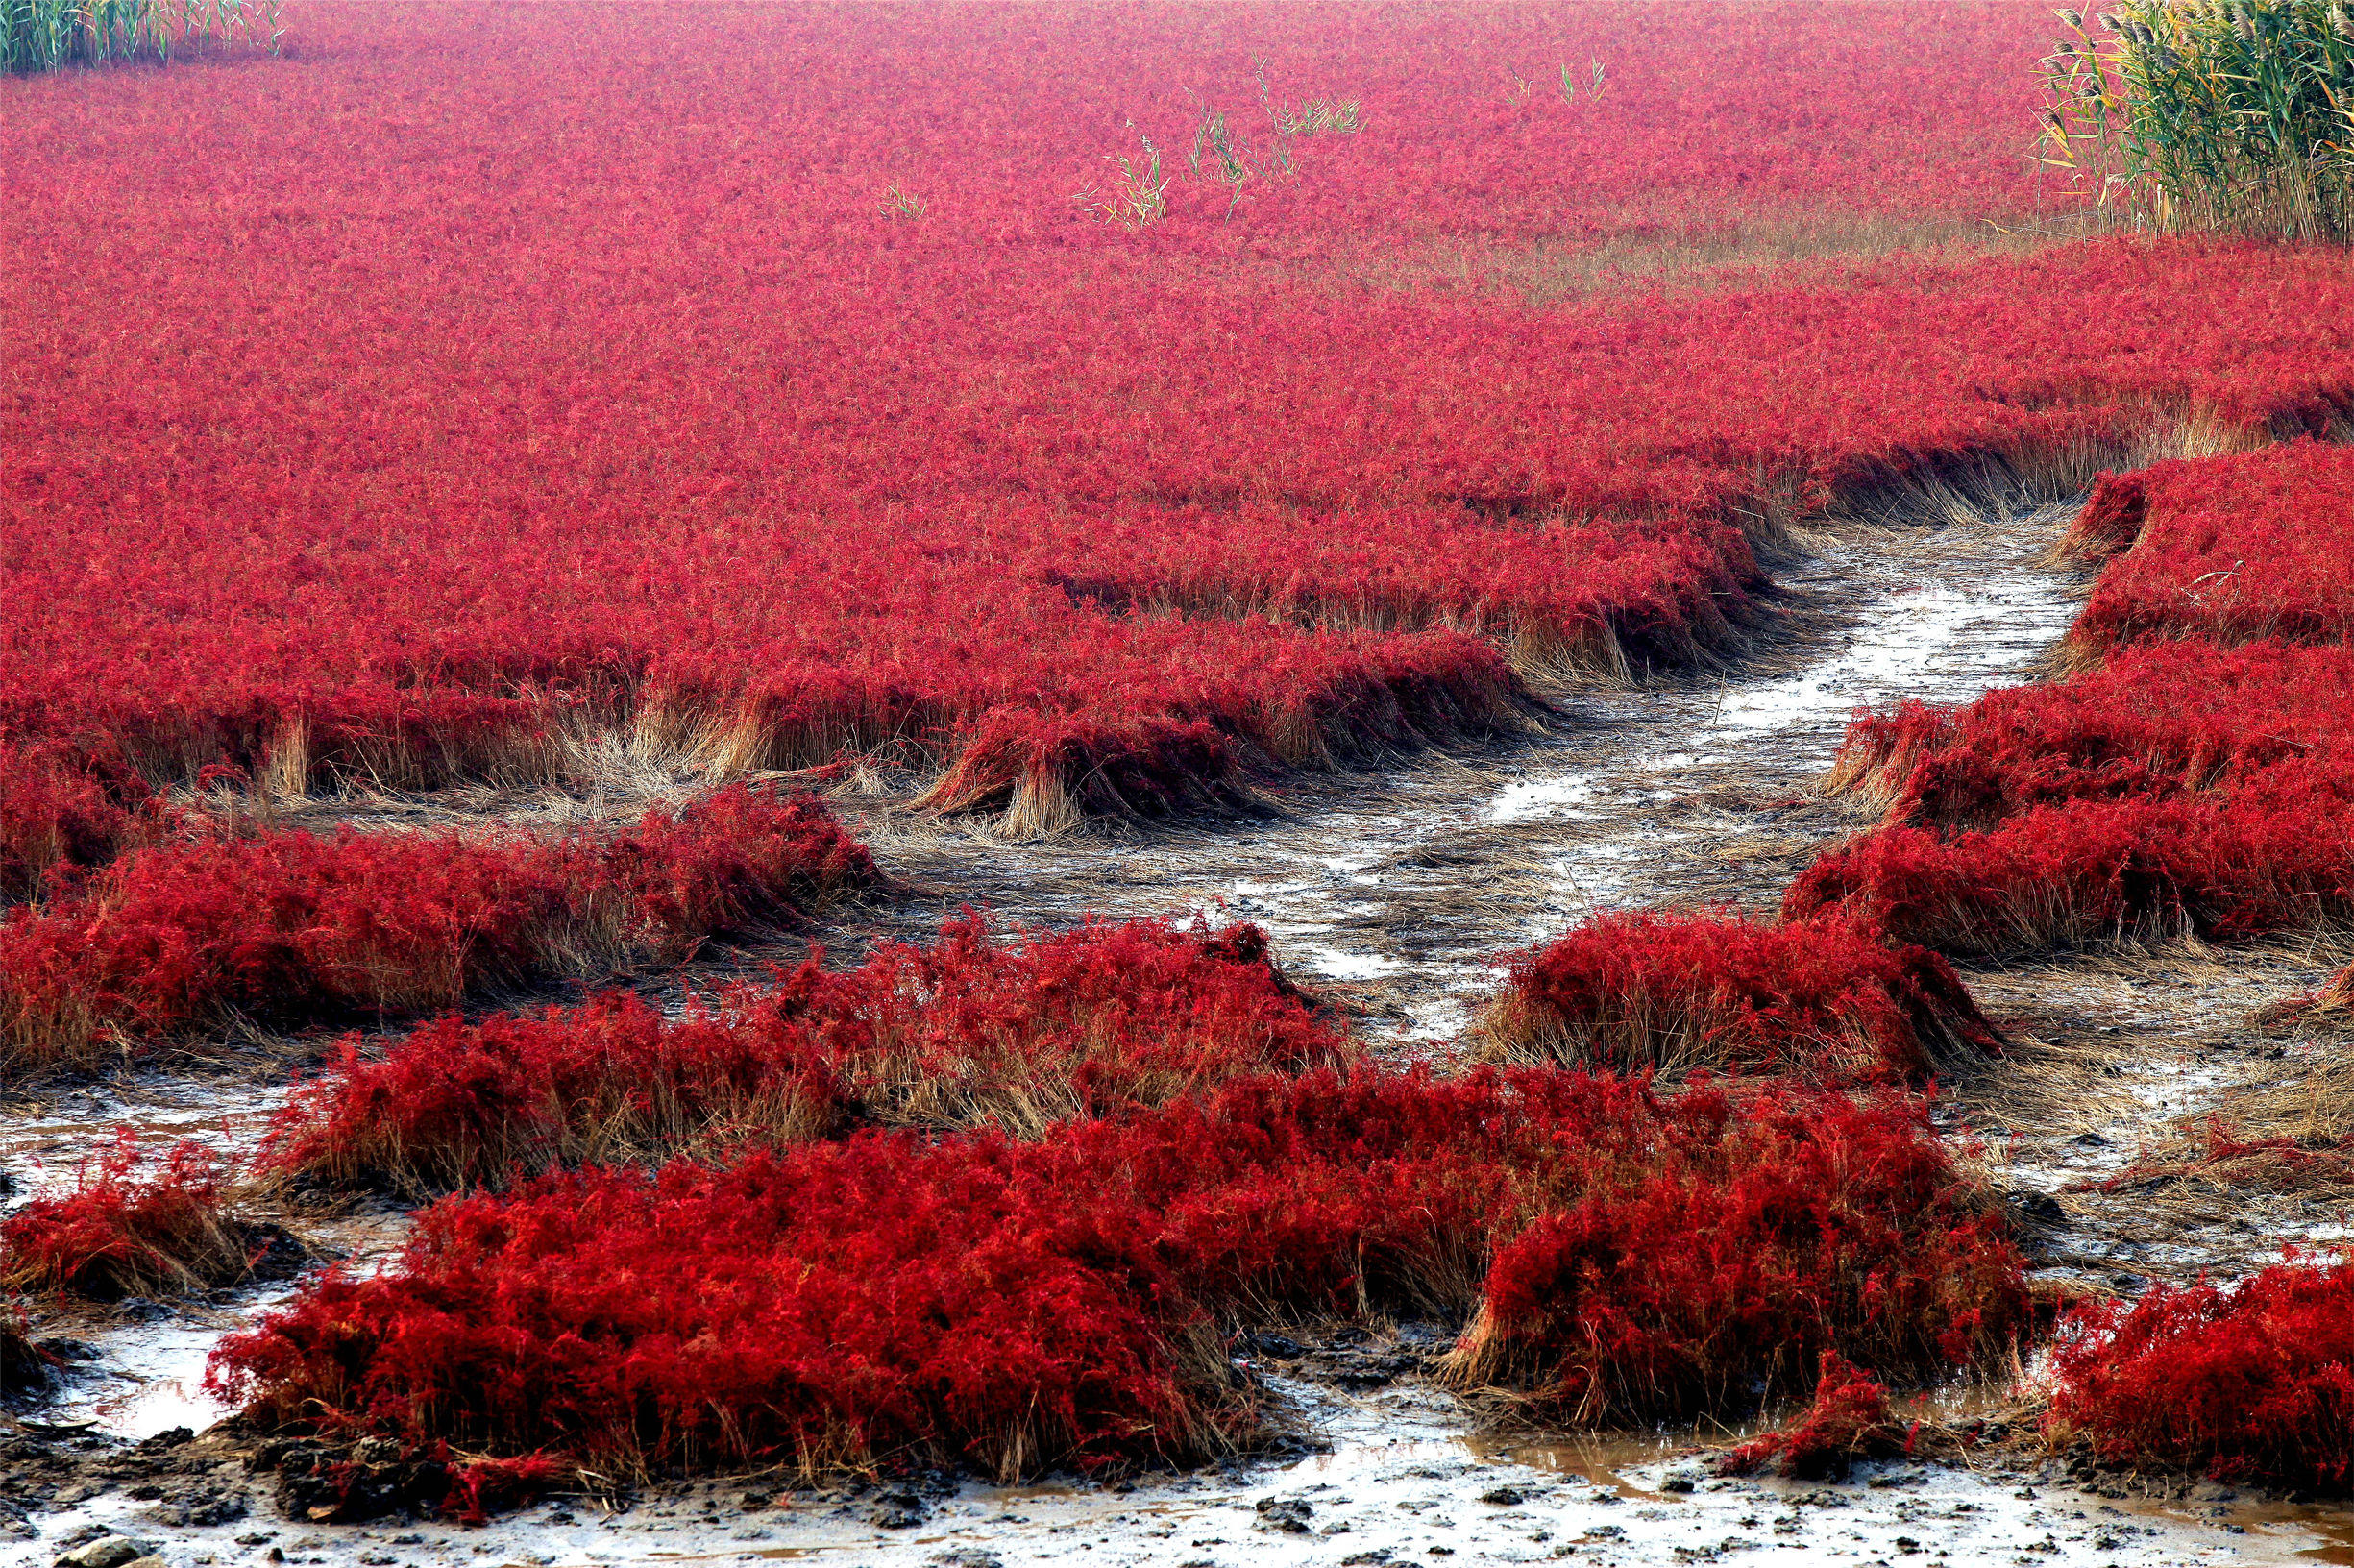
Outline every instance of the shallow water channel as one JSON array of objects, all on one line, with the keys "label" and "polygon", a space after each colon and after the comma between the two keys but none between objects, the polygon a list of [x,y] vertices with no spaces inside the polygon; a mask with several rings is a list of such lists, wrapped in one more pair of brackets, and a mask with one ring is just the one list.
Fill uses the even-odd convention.
[{"label": "shallow water channel", "polygon": [[[896,920],[909,929],[969,901],[1018,922],[1190,913],[1266,925],[1288,969],[1353,1001],[1385,1050],[1440,1056],[1495,985],[1503,957],[1604,909],[1697,902],[1765,911],[1823,841],[1856,824],[1818,791],[1851,712],[1906,698],[1953,703],[2025,678],[2075,614],[2073,584],[2037,566],[2058,525],[2050,513],[1913,532],[1854,527],[1825,535],[1783,576],[1782,615],[1756,655],[1722,677],[1562,698],[1563,718],[1521,746],[1299,785],[1263,821],[1148,837],[1018,845],[874,811],[857,825],[886,862],[930,893]],[[161,1528],[119,1488],[32,1520],[37,1538],[0,1536],[0,1562],[44,1563],[99,1529],[117,1529],[181,1562],[534,1563],[821,1559],[874,1564],[1095,1563],[1389,1565],[1566,1560],[1654,1565],[1767,1553],[1791,1560],[2144,1563],[2354,1559],[2338,1516],[2206,1495],[2157,1510],[2004,1475],[1900,1464],[1866,1467],[1846,1486],[1717,1480],[1676,1454],[1689,1436],[1544,1443],[1485,1440],[1455,1401],[1410,1377],[1304,1381],[1277,1355],[1260,1368],[1292,1405],[1309,1452],[1136,1485],[781,1493],[748,1509],[741,1482],[684,1489],[615,1513],[571,1499],[467,1531],[451,1526],[304,1527],[266,1515],[205,1530]],[[102,1356],[40,1419],[135,1438],[219,1414],[195,1386],[205,1354],[223,1332],[283,1295],[277,1286],[203,1307],[73,1326]],[[0,1125],[0,1157],[30,1191],[119,1125],[157,1139],[195,1136],[233,1149],[250,1144],[275,1095],[169,1074],[69,1096]],[[2155,1062],[2118,1091],[2153,1119],[2197,1090],[2177,1063]],[[2015,1142],[2007,1177],[2047,1187],[2100,1162],[2054,1139],[2047,1158]],[[324,1238],[363,1256],[381,1249],[393,1227],[362,1218]]]}]

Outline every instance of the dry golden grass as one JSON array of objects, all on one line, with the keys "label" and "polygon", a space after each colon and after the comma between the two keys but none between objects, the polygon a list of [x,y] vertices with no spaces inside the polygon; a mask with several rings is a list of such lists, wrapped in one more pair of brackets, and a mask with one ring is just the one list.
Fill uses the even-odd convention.
[{"label": "dry golden grass", "polygon": [[1962,261],[1987,256],[2028,256],[2091,233],[2083,219],[2010,223],[1766,209],[1729,214],[1704,229],[1680,214],[1664,212],[1651,223],[1639,208],[1619,216],[1629,232],[1590,239],[1563,237],[1514,244],[1474,236],[1441,238],[1329,256],[1306,277],[1348,289],[1445,290],[1509,299],[1532,307],[1642,289],[1694,291],[1835,281],[1855,265],[1903,255],[1933,260]]}]

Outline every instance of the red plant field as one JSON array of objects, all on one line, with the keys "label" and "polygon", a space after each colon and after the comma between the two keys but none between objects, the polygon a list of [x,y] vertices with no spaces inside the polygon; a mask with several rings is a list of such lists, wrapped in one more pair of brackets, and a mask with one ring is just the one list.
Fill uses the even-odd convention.
[{"label": "red plant field", "polygon": [[[2040,1326],[1999,1205],[1937,1139],[1916,1091],[2005,1047],[1948,960],[2354,923],[2353,458],[2354,272],[2341,249],[2113,229],[2078,183],[2031,159],[2045,0],[1698,0],[1402,9],[1357,4],[407,6],[305,0],[282,59],[219,46],[159,65],[0,80],[0,1078],[136,1058],[210,1034],[358,1026],[294,1092],[260,1159],[269,1202],[366,1188],[426,1204],[391,1263],[322,1272],[219,1353],[212,1377],[278,1438],[383,1438],[472,1512],[563,1472],[960,1467],[1004,1478],[1220,1458],[1279,1430],[1230,1336],[1309,1320],[1420,1315],[1459,1333],[1435,1376],[1538,1420],[1583,1427],[1741,1418],[1815,1390],[1806,1419],[1739,1461],[1812,1474],[1896,1443],[1884,1388],[1986,1363]],[[1599,706],[1579,694],[1724,670],[1810,614],[1774,580],[1813,531],[2086,497],[2061,555],[2100,575],[2051,683],[1857,719],[1834,781],[1887,808],[1787,888],[1780,918],[1613,913],[1521,954],[1461,1064],[1396,1065],[1282,978],[1262,931],[1141,921],[993,933],[980,917],[698,996],[550,995],[808,924],[978,844],[1266,810],[1305,774],[1508,741]],[[2114,1457],[2342,1486],[2342,1270],[2286,1269],[2079,1319],[2054,1419]],[[239,1279],[250,1262],[219,1171],[186,1149],[151,1176],[119,1151],[0,1225],[0,1287],[105,1296]],[[496,820],[522,790],[606,804],[693,790],[629,827],[552,834]],[[485,820],[441,834],[283,826],[373,817],[383,803]],[[823,782],[878,801],[850,828],[803,789]]]},{"label": "red plant field", "polygon": [[2220,1480],[2346,1493],[2354,1438],[2354,1264],[2293,1262],[2276,1265],[2237,1284],[2156,1289],[2137,1302],[2088,1309],[2072,1319],[2052,1359],[2055,1386],[2048,1422],[2059,1435],[2088,1441],[2104,1459],[2205,1473]]},{"label": "red plant field", "polygon": [[608,840],[580,835],[548,842],[517,834],[457,836],[272,833],[253,838],[208,838],[135,851],[43,902],[0,916],[0,1059],[12,1065],[90,1062],[110,1044],[124,1048],[243,1014],[283,1023],[451,1006],[468,995],[556,976],[600,973],[629,963],[675,962],[711,933],[789,918],[799,908],[876,884],[873,863],[821,804],[734,785],[674,812],[650,811],[634,832]]},{"label": "red plant field", "polygon": [[2022,1328],[2027,1304],[2016,1254],[1909,1105],[1798,1095],[1655,1097],[1643,1088],[1559,1071],[1460,1079],[1330,1070],[1257,1079],[1131,1116],[1075,1122],[1032,1144],[987,1132],[935,1143],[886,1133],[755,1154],[723,1170],[681,1162],[654,1176],[590,1170],[432,1207],[398,1264],[369,1280],[333,1274],[221,1352],[214,1375],[257,1414],[512,1453],[556,1447],[602,1462],[958,1463],[1011,1477],[1051,1466],[1191,1458],[1231,1449],[1253,1435],[1253,1396],[1228,1366],[1217,1330],[1237,1322],[1389,1310],[1480,1314],[1451,1361],[1458,1379],[1519,1384],[1566,1417],[1590,1422],[1742,1409],[1828,1347],[1871,1367],[1912,1374],[1974,1360]]},{"label": "red plant field", "polygon": [[1605,916],[1514,961],[1508,989],[1481,1024],[1488,1054],[1509,1060],[1553,1060],[1621,1071],[1715,1069],[1791,1072],[1830,1083],[1920,1082],[1965,1060],[1999,1053],[2001,1041],[1946,961],[1919,947],[1890,947],[1875,929],[1831,921],[1767,925],[1738,918],[1639,914]]},{"label": "red plant field", "polygon": [[314,1181],[380,1184],[425,1192],[497,1181],[557,1164],[655,1160],[686,1151],[724,1152],[747,1139],[792,1141],[880,1125],[952,1130],[991,1124],[1018,1137],[1039,1137],[1054,1124],[1206,1092],[1230,1078],[1339,1063],[1355,1054],[1272,970],[1261,932],[1242,925],[1213,935],[1142,920],[995,945],[976,918],[951,922],[934,946],[887,945],[855,971],[827,973],[815,956],[776,986],[730,993],[718,1012],[667,1021],[628,995],[606,996],[583,1008],[470,1024],[448,1018],[415,1031],[371,1061],[350,1040],[325,1074],[300,1090],[280,1119],[267,1164]]},{"label": "red plant field", "polygon": [[[1206,28],[1181,11],[1070,23],[1060,12],[703,9],[704,51],[685,69],[625,12],[547,4],[499,18],[318,4],[283,63],[223,57],[171,72],[1,84],[15,139],[0,339],[12,397],[0,406],[0,592],[22,609],[0,652],[0,731],[125,758],[159,787],[228,762],[271,786],[550,777],[574,766],[558,736],[608,725],[723,772],[879,752],[936,774],[935,809],[997,812],[1028,829],[1237,800],[1256,777],[1509,727],[1527,703],[1514,673],[1592,678],[1721,655],[1753,611],[1751,539],[1833,493],[1872,502],[1913,474],[2056,494],[2192,427],[2225,441],[2331,426],[2354,381],[2334,329],[2354,288],[2328,257],[2249,248],[2097,244],[2036,256],[1878,255],[2063,205],[2019,154],[2031,87],[2014,63],[2048,25],[2028,3],[1943,11],[1923,30],[1874,5],[1694,6],[1668,28],[1623,5],[1415,18],[1243,6]],[[1814,257],[1795,273],[1628,299],[1623,284],[1715,246],[1755,259]],[[1117,222],[1118,157],[1143,159],[1162,148],[1167,216]],[[1239,127],[1236,184],[1188,152],[1203,107]],[[201,171],[140,157],[159,125],[209,148]],[[230,275],[234,298],[123,324],[123,298],[215,298]],[[1298,129],[1311,100],[1354,103],[1356,129]],[[941,111],[876,115],[896,95]]]}]

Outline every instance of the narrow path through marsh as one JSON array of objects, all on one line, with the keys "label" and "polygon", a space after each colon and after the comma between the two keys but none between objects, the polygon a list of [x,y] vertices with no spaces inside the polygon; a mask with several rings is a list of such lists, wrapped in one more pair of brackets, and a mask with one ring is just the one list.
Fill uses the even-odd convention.
[{"label": "narrow path through marsh", "polygon": [[1023,846],[885,820],[863,824],[879,850],[939,890],[944,903],[984,903],[1008,919],[1063,923],[1084,915],[1203,914],[1266,925],[1286,966],[1306,982],[1356,984],[1377,1014],[1376,1030],[1405,1041],[1440,1041],[1457,1032],[1496,983],[1495,961],[1510,951],[1558,935],[1601,909],[1716,903],[1766,912],[1821,842],[1856,824],[1818,792],[1852,711],[1905,699],[1953,703],[2026,679],[2076,613],[2072,582],[2038,566],[2066,515],[2048,511],[1914,531],[1856,524],[1810,537],[1808,554],[1781,574],[1780,612],[1754,655],[1722,676],[1561,698],[1565,720],[1531,742],[1483,757],[1420,759],[1383,776],[1318,779],[1287,794],[1285,816],[1220,831],[1188,830],[1140,841],[1079,839]]}]

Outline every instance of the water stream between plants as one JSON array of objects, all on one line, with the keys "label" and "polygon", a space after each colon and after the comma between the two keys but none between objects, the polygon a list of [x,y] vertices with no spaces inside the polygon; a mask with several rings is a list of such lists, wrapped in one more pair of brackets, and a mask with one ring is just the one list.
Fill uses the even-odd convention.
[{"label": "water stream between plants", "polygon": [[[1765,912],[1822,842],[1857,824],[1818,788],[1853,709],[1909,698],[1952,703],[2025,678],[2074,616],[2073,585],[2037,565],[2059,522],[2050,512],[1913,532],[1855,527],[1825,535],[1786,573],[1779,630],[1724,677],[1563,698],[1564,719],[1521,746],[1299,785],[1263,821],[1020,846],[875,809],[854,824],[887,863],[928,892],[892,919],[903,936],[968,901],[1015,921],[1065,924],[1089,913],[1250,919],[1268,927],[1290,972],[1349,1001],[1382,1050],[1440,1058],[1496,984],[1502,958],[1606,908],[1709,903]],[[1261,1351],[1262,1370],[1295,1405],[1311,1452],[1127,1487],[951,1485],[780,1494],[748,1507],[743,1482],[682,1487],[613,1515],[575,1499],[467,1530],[449,1525],[310,1527],[277,1520],[257,1494],[249,1518],[207,1528],[165,1526],[129,1490],[106,1487],[0,1536],[0,1562],[44,1563],[102,1530],[119,1530],[178,1562],[480,1563],[824,1560],[974,1568],[1051,1559],[1091,1563],[1388,1565],[1569,1560],[1651,1566],[1776,1551],[1802,1560],[2142,1563],[2354,1559],[2354,1526],[2335,1511],[2256,1507],[2214,1488],[2159,1506],[2082,1493],[2033,1476],[1901,1464],[1865,1467],[1848,1486],[1719,1480],[1683,1458],[1694,1437],[1507,1441],[1482,1436],[1451,1397],[1385,1369],[1431,1329],[1401,1325],[1399,1336]],[[2275,953],[2258,978],[2135,1015],[2135,987],[2072,971],[1971,976],[1987,1009],[2019,1029],[2128,1041],[2086,1067],[2100,1083],[2052,1125],[2011,1125],[1989,1162],[2003,1184],[2047,1191],[2118,1168],[2140,1139],[2229,1076],[2202,1054],[2197,1017],[2318,968]],[[221,1414],[197,1386],[204,1357],[222,1334],[282,1297],[284,1286],[245,1290],[195,1309],[149,1305],[46,1328],[87,1342],[96,1354],[38,1421],[139,1439]],[[199,1138],[234,1151],[251,1147],[278,1094],[239,1080],[159,1074],[92,1086],[0,1122],[0,1159],[25,1194],[72,1170],[76,1158],[125,1126],[141,1139]],[[2058,1268],[2184,1273],[2209,1261],[2195,1243],[2146,1244],[2105,1232],[2066,1237]],[[308,1231],[363,1260],[397,1239],[397,1218],[363,1215]],[[1318,1358],[1352,1371],[1337,1380],[1297,1375]]]}]

